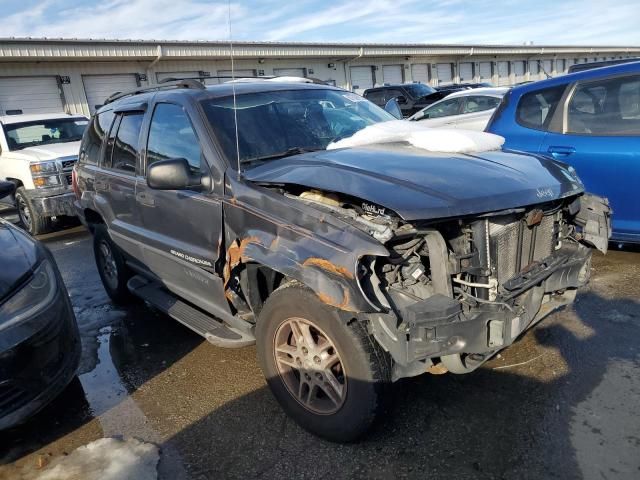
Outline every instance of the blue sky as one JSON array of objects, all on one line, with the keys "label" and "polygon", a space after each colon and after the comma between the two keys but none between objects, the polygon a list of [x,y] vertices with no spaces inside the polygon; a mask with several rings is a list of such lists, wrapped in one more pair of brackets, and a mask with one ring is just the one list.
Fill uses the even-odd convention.
[{"label": "blue sky", "polygon": [[[520,44],[531,42],[537,45],[567,44],[582,45],[640,45],[640,0],[539,0],[535,1],[497,0],[346,0],[338,1],[316,0],[275,1],[231,0],[233,38],[238,40],[339,42]],[[48,37],[189,40],[228,40],[227,1],[182,0],[0,0],[0,37]]]}]

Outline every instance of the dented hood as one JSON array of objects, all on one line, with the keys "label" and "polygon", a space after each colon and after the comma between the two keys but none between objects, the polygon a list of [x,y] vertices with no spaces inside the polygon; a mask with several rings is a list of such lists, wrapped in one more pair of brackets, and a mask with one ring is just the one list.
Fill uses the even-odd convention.
[{"label": "dented hood", "polygon": [[265,184],[294,184],[320,190],[345,194],[382,206],[393,211],[405,220],[423,220],[476,214],[542,203],[583,192],[583,186],[573,171],[563,164],[540,157],[512,152],[496,151],[474,154],[445,154],[426,152],[404,143],[396,143],[313,152],[270,161],[244,171],[244,177],[248,180]]}]

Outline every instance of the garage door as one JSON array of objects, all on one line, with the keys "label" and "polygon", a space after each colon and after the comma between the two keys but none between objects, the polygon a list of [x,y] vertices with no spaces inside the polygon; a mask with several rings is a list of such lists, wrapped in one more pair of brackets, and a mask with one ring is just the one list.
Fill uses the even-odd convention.
[{"label": "garage door", "polygon": [[373,87],[373,83],[372,66],[360,66],[358,67],[350,67],[351,81],[351,86],[353,91],[361,94],[365,90]]},{"label": "garage door", "polygon": [[480,62],[479,65],[480,81],[487,82],[491,82],[492,80],[492,67],[491,62]]},{"label": "garage door", "polygon": [[533,81],[540,79],[540,73],[539,64],[537,60],[533,60],[529,61],[529,79]]},{"label": "garage door", "polygon": [[428,64],[414,64],[411,66],[412,76],[412,81],[421,83],[425,84],[429,84]]},{"label": "garage door", "polygon": [[552,60],[544,60],[543,63],[543,77],[541,78],[545,78],[548,75],[552,75]]},{"label": "garage door", "polygon": [[113,74],[111,75],[87,75],[82,77],[90,113],[93,114],[99,107],[103,105],[105,100],[114,93],[119,92],[124,92],[136,89],[138,86],[135,75],[131,74]]},{"label": "garage door", "polygon": [[556,60],[556,74],[559,75],[564,73],[565,71],[565,60],[563,59],[560,59]]},{"label": "garage door", "polygon": [[401,65],[383,65],[382,70],[383,68],[383,82],[386,84],[400,84],[403,82],[402,67]]},{"label": "garage door", "polygon": [[473,82],[473,63],[469,62],[464,62],[459,64],[459,71],[460,83],[465,83]]},{"label": "garage door", "polygon": [[57,113],[65,111],[56,76],[48,77],[10,77],[0,78],[0,114],[4,114],[8,110],[22,110],[23,113]]},{"label": "garage door", "polygon": [[439,86],[440,85],[453,82],[452,63],[438,63],[436,66],[438,82]]},{"label": "garage door", "polygon": [[525,80],[525,65],[524,61],[514,61],[513,64],[515,78],[515,82],[517,83],[524,82]]},{"label": "garage door", "polygon": [[199,72],[195,71],[185,71],[181,72],[160,72],[156,73],[156,78],[157,82],[161,82],[166,79],[171,78],[191,78],[199,76]]},{"label": "garage door", "polygon": [[291,77],[297,77],[306,78],[306,68],[283,68],[275,69],[274,67],[274,76]]},{"label": "garage door", "polygon": [[[239,78],[256,77],[256,72],[252,69],[237,69],[233,71],[235,78]],[[232,70],[218,70],[217,75],[225,77],[232,77]],[[231,78],[224,78],[219,81],[223,82],[231,80]]]},{"label": "garage door", "polygon": [[510,85],[509,74],[509,62],[505,61],[499,61],[497,65],[498,71],[498,85]]}]

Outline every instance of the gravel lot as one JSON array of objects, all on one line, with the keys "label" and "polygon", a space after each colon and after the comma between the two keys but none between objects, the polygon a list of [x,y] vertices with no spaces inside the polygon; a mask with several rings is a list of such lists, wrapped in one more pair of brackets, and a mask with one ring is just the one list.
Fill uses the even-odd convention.
[{"label": "gravel lot", "polygon": [[538,479],[543,478],[640,479],[640,283],[640,250],[613,251],[606,256],[594,256],[592,285],[580,293],[576,306],[553,315],[480,370],[467,376],[425,376],[396,383],[394,409],[369,437],[354,445],[334,445],[308,435],[284,415],[266,387],[255,358],[254,347],[230,351],[212,346],[183,326],[137,302],[122,310],[110,305],[95,268],[90,236],[80,227],[43,237],[56,258],[72,298],[83,339],[84,352],[80,374],[61,397],[25,425],[3,434],[0,443],[0,478],[28,478],[51,459],[103,436],[131,436],[161,445],[160,478],[173,479],[244,478],[421,478]]}]

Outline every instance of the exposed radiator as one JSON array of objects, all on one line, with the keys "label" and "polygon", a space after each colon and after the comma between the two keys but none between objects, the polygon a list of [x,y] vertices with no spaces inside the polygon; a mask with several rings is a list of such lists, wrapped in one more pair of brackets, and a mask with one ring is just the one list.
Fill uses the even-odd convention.
[{"label": "exposed radiator", "polygon": [[499,219],[490,219],[489,224],[490,247],[491,257],[491,265],[498,282],[502,283],[510,279],[523,270],[532,263],[544,259],[553,253],[556,242],[555,224],[558,219],[558,214],[550,214],[544,216],[539,224],[528,227],[522,217],[510,216]]}]

